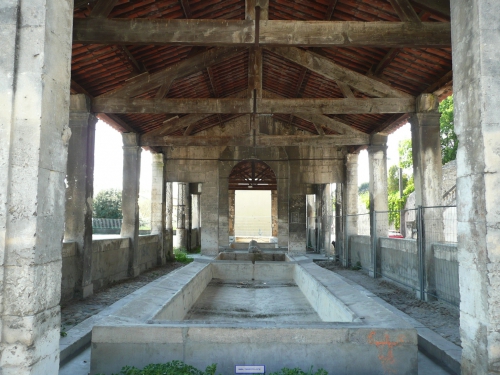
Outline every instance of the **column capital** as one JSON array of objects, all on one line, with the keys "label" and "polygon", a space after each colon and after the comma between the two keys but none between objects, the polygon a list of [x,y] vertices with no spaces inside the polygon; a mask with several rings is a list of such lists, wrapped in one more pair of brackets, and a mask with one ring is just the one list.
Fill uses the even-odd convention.
[{"label": "column capital", "polygon": [[369,145],[367,150],[369,154],[381,151],[386,151],[387,149],[387,142],[388,136],[380,134],[381,133],[378,133],[370,135],[370,145]]},{"label": "column capital", "polygon": [[136,133],[132,132],[127,132],[129,133],[122,133],[123,147],[124,149],[134,147],[140,147],[140,135]]},{"label": "column capital", "polygon": [[165,155],[162,153],[152,153],[152,163],[159,164],[163,165],[165,160]]},{"label": "column capital", "polygon": [[412,127],[412,128],[417,127],[435,127],[440,128],[440,120],[441,114],[438,112],[421,112],[419,113],[415,113],[410,116],[409,121]]},{"label": "column capital", "polygon": [[418,113],[439,113],[439,103],[438,98],[436,95],[428,93],[429,94],[422,94],[417,97],[416,96],[416,101],[415,105],[417,114]]},{"label": "column capital", "polygon": [[70,95],[70,112],[76,112],[87,113],[91,112],[91,98],[88,96],[84,94],[72,94],[74,95]]}]

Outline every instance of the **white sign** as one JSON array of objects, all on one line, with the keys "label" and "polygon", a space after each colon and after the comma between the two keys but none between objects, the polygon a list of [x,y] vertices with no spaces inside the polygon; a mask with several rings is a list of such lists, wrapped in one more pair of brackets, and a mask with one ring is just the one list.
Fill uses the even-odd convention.
[{"label": "white sign", "polygon": [[238,374],[265,374],[265,366],[263,365],[238,365],[236,366],[235,367],[235,373]]}]

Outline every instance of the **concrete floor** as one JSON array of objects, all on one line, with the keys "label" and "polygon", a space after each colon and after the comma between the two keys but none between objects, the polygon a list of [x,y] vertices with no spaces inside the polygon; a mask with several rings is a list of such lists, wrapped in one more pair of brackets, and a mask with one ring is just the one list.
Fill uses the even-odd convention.
[{"label": "concrete floor", "polygon": [[[59,375],[88,375],[90,370],[90,346],[78,355],[65,365],[61,367]],[[442,368],[436,364],[431,360],[420,352],[418,355],[418,375],[454,375]]]},{"label": "concrete floor", "polygon": [[296,284],[292,283],[277,283],[257,281],[237,282],[225,282],[213,279],[187,314],[184,320],[199,320],[215,322],[227,321],[234,322],[262,321],[285,322],[289,321],[298,322],[321,322],[320,318]]}]

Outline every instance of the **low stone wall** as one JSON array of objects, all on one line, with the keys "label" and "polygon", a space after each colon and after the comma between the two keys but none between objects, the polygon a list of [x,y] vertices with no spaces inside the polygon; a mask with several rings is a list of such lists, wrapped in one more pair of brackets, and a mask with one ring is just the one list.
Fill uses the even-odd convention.
[{"label": "low stone wall", "polygon": [[457,244],[433,244],[435,268],[436,292],[438,299],[444,300],[457,306],[459,305],[460,301],[459,274],[459,268],[457,256]]},{"label": "low stone wall", "polygon": [[415,289],[419,287],[418,268],[418,263],[417,244],[416,240],[406,239],[379,238],[379,242],[381,258],[381,270],[382,276],[408,287]]},{"label": "low stone wall", "polygon": [[350,261],[352,265],[356,265],[359,261],[363,269],[373,271],[373,267],[371,258],[370,236],[360,235],[354,235],[349,238]]},{"label": "low stone wall", "polygon": [[158,264],[158,250],[160,245],[159,242],[159,235],[145,235],[139,237],[139,248],[141,252],[140,265],[140,273],[152,268]]},{"label": "low stone wall", "polygon": [[[94,292],[119,281],[128,278],[128,274],[130,250],[130,239],[117,236],[116,237],[103,239],[94,239],[92,243],[92,280]],[[82,268],[79,263],[81,261],[78,256],[77,245],[75,242],[64,242],[62,253],[62,268],[61,301],[67,301],[75,297],[76,284],[81,278]],[[143,272],[156,266],[157,262],[158,252],[160,244],[158,235],[139,236],[139,249],[141,253],[141,259],[140,270]]]},{"label": "low stone wall", "polygon": [[76,283],[81,277],[82,268],[79,267],[79,263],[77,253],[77,244],[74,242],[64,242],[62,249],[62,272],[61,295],[61,302],[64,302],[70,300],[74,297],[74,292]]},{"label": "low stone wall", "polygon": [[[378,243],[381,258],[380,263],[382,276],[388,280],[411,289],[418,290],[419,286],[419,262],[417,241],[412,239],[402,239],[380,238]],[[437,298],[458,306],[460,301],[457,252],[457,247],[455,243],[432,243],[432,249],[434,256],[434,265],[435,287]],[[371,253],[370,236],[357,236],[349,237],[349,251],[351,264],[356,265],[359,261],[363,269],[372,271],[373,267],[371,259]]]},{"label": "low stone wall", "polygon": [[94,240],[92,244],[92,279],[94,291],[98,290],[120,280],[127,278],[128,274],[129,260],[130,238],[118,238]]}]

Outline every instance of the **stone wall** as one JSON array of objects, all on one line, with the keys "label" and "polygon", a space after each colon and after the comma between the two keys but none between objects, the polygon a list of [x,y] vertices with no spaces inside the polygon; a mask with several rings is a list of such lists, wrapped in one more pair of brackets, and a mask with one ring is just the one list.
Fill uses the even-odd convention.
[{"label": "stone wall", "polygon": [[[403,285],[412,289],[419,289],[418,256],[417,240],[403,239],[380,238],[377,245],[381,248],[381,267],[382,277],[399,285]],[[457,306],[460,301],[460,296],[458,272],[457,247],[456,243],[433,243],[435,288],[437,298]],[[370,243],[370,236],[349,236],[349,252],[351,265],[355,265],[359,262],[364,270],[373,270]]]},{"label": "stone wall", "polygon": [[[102,239],[94,239],[92,243],[92,280],[94,292],[119,281],[129,277],[129,268],[130,238],[121,238],[117,236],[116,238]],[[61,295],[61,301],[67,301],[73,298],[76,284],[80,272],[82,272],[75,242],[64,242],[62,254],[62,272]],[[156,266],[157,266],[157,257],[159,249],[159,235],[147,235],[139,237],[139,249],[141,252],[141,262],[140,267],[141,273]]]},{"label": "stone wall", "polygon": [[418,263],[417,244],[416,240],[406,239],[398,239],[380,238],[378,244],[381,248],[381,270],[382,276],[408,287],[416,289],[419,285],[418,270]]},{"label": "stone wall", "polygon": [[79,279],[79,273],[81,274],[82,270],[79,264],[77,253],[77,242],[64,242],[62,249],[62,272],[61,295],[61,300],[62,302],[70,300],[74,297],[75,287],[76,284]]},{"label": "stone wall", "polygon": [[372,259],[370,245],[370,236],[364,235],[354,235],[349,237],[349,252],[352,265],[356,265],[359,261],[363,269],[373,271]]}]

